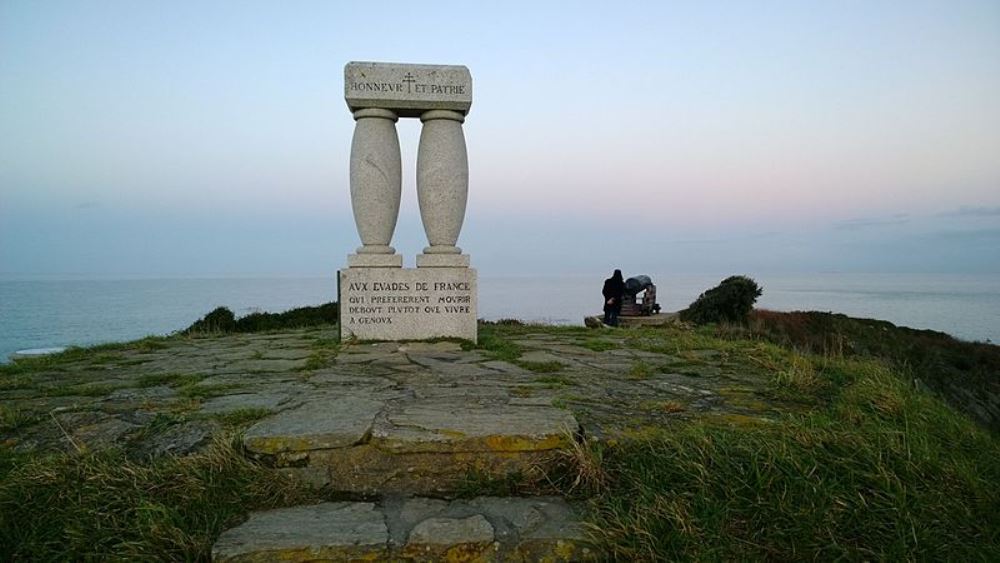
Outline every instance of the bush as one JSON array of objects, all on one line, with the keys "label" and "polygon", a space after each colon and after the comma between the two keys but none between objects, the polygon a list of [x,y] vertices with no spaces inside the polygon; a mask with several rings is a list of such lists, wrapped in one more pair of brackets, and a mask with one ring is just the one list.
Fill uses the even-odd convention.
[{"label": "bush", "polygon": [[338,307],[336,302],[331,302],[315,307],[303,307],[294,309],[281,313],[266,313],[262,312],[252,313],[237,320],[235,328],[236,332],[256,332],[289,328],[298,328],[337,323]]},{"label": "bush", "polygon": [[749,314],[757,298],[761,296],[762,290],[754,280],[745,276],[731,276],[722,281],[719,285],[702,293],[688,308],[680,312],[681,320],[698,324],[727,321],[732,322],[743,322]]},{"label": "bush", "polygon": [[226,307],[218,307],[194,323],[184,331],[185,334],[198,333],[227,333],[235,330],[236,322],[234,313]]},{"label": "bush", "polygon": [[336,323],[338,315],[338,305],[335,301],[314,307],[302,307],[279,313],[256,312],[237,319],[231,310],[225,307],[220,307],[214,310],[184,330],[182,334],[205,333],[228,333],[232,332],[247,333],[293,328],[301,328]]}]

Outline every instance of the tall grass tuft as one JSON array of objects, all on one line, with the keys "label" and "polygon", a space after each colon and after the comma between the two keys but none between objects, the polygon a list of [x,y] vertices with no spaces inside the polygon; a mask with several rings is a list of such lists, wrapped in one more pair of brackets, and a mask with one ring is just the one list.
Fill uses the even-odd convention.
[{"label": "tall grass tuft", "polygon": [[919,382],[939,394],[953,406],[995,432],[1000,432],[1000,402],[995,400],[1000,394],[1000,347],[990,343],[962,341],[940,332],[899,327],[885,321],[854,318],[839,314],[812,311],[782,312],[754,310],[749,319],[750,336],[830,358],[878,358],[890,364],[901,374]]},{"label": "tall grass tuft", "polygon": [[[519,358],[522,353],[520,346],[505,337],[503,333],[503,327],[507,325],[485,324],[480,324],[478,328],[478,343],[474,348],[484,351],[487,355],[493,359],[511,362]],[[509,325],[510,326],[518,327],[521,325]]]},{"label": "tall grass tuft", "polygon": [[732,426],[705,420],[648,438],[625,441],[602,453],[608,485],[592,502],[592,534],[611,557],[623,560],[1000,560],[1000,441],[934,398],[917,391],[880,362],[836,362],[819,372],[806,365],[809,358],[802,357],[778,377],[778,383],[805,394],[818,392],[823,378],[844,383],[826,390],[829,396],[816,409],[804,414],[788,414],[769,423]]},{"label": "tall grass tuft", "polygon": [[137,560],[209,560],[212,541],[227,525],[232,525],[249,510],[286,506],[318,499],[317,493],[274,471],[252,463],[242,456],[233,437],[218,439],[203,453],[181,458],[167,457],[150,464],[140,464],[115,451],[52,456],[27,460],[11,469],[0,484],[0,560]]}]

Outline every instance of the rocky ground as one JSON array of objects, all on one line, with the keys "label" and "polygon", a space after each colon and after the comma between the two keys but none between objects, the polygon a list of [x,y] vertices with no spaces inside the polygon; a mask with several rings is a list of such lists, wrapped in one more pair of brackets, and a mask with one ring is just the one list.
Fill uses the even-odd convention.
[{"label": "rocky ground", "polygon": [[5,444],[22,452],[115,446],[150,455],[183,454],[198,448],[224,427],[265,418],[320,401],[357,398],[400,405],[417,400],[433,400],[444,412],[470,404],[494,405],[497,413],[512,406],[547,405],[573,414],[587,436],[613,439],[616,435],[639,431],[651,424],[698,415],[731,417],[762,416],[785,407],[768,396],[765,374],[717,349],[662,349],[662,344],[616,333],[529,327],[510,341],[520,350],[516,358],[497,359],[498,354],[488,349],[464,349],[454,342],[337,344],[336,329],[288,331],[272,334],[146,340],[136,346],[70,357],[47,368],[14,375],[1,382],[0,400],[18,415],[16,429],[10,424],[0,436]]},{"label": "rocky ground", "polygon": [[[153,339],[91,351],[72,351],[51,361],[39,360],[5,378],[0,393],[7,419],[0,441],[17,452],[90,450],[116,446],[140,457],[189,454],[204,447],[223,431],[241,431],[246,455],[295,477],[342,494],[344,502],[255,514],[244,525],[224,533],[214,551],[217,560],[247,560],[369,557],[531,559],[544,556],[565,559],[591,558],[574,508],[557,498],[488,496],[501,483],[516,494],[544,492],[548,469],[582,440],[612,441],[695,416],[719,417],[736,423],[795,406],[769,395],[766,373],[743,355],[736,357],[717,347],[699,348],[696,341],[671,342],[650,332],[519,326],[498,336],[487,327],[479,346],[446,341],[427,343],[339,343],[335,327],[260,334]],[[478,488],[487,496],[471,498]]]}]

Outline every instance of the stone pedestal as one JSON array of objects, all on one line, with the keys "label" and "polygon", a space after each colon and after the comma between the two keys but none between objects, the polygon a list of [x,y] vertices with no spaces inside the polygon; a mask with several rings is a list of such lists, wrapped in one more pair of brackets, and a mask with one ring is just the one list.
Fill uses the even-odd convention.
[{"label": "stone pedestal", "polygon": [[437,267],[433,268],[348,268],[338,272],[338,295],[341,340],[419,340],[435,338],[457,338],[477,342],[477,274],[476,269]]},{"label": "stone pedestal", "polygon": [[348,255],[348,267],[353,268],[402,268],[402,255],[396,254],[359,254]]},{"label": "stone pedestal", "polygon": [[435,254],[421,253],[416,256],[416,266],[419,268],[466,268],[470,266],[470,257],[466,254]]}]

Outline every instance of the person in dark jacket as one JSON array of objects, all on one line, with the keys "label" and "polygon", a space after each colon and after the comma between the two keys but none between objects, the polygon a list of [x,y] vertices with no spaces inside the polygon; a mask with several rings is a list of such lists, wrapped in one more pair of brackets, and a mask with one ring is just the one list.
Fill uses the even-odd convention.
[{"label": "person in dark jacket", "polygon": [[612,277],[605,280],[602,292],[605,300],[604,309],[604,324],[612,326],[618,326],[618,317],[622,307],[622,300],[624,293],[625,285],[621,271],[616,268]]}]

